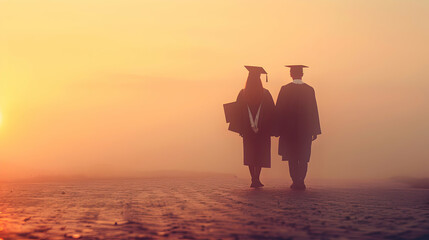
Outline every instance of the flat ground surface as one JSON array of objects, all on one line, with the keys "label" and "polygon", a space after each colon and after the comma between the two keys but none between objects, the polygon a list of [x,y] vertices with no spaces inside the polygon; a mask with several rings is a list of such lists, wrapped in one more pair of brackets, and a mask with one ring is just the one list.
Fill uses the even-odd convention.
[{"label": "flat ground surface", "polygon": [[429,190],[408,188],[404,186],[392,186],[368,184],[350,186],[331,184],[311,183],[307,191],[299,192],[290,190],[288,181],[266,181],[263,189],[255,190],[249,189],[249,181],[230,177],[212,177],[208,178],[157,178],[133,180],[119,180],[52,183],[14,183],[0,184],[0,239],[60,239],[69,238],[92,239],[253,239],[429,239]]}]

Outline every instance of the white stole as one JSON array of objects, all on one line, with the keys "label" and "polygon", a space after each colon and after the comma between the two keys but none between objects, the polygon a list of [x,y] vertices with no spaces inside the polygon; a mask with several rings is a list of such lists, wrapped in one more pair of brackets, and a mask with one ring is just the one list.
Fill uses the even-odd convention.
[{"label": "white stole", "polygon": [[248,111],[250,122],[251,127],[254,132],[257,133],[259,129],[258,130],[258,126],[260,111],[262,104],[262,102],[259,107],[256,115],[254,119],[251,112],[251,111],[249,107],[250,106],[247,106],[248,110]]}]

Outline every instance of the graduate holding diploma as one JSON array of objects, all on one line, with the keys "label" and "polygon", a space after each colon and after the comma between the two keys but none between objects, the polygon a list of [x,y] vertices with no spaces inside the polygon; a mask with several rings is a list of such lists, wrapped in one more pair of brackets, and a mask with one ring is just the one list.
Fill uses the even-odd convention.
[{"label": "graduate holding diploma", "polygon": [[245,87],[239,93],[236,102],[230,103],[224,105],[226,120],[230,123],[229,130],[239,133],[243,137],[244,165],[248,165],[251,178],[251,183],[250,187],[257,188],[264,186],[260,180],[261,168],[271,168],[271,137],[273,133],[272,125],[273,126],[275,107],[273,99],[269,91],[264,89],[260,78],[261,74],[268,74],[262,67],[252,66],[245,66],[249,73]]}]

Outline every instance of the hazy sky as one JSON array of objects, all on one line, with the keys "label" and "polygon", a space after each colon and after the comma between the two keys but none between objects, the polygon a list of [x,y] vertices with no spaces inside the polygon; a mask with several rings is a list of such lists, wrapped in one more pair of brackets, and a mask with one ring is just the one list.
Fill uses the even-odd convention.
[{"label": "hazy sky", "polygon": [[[122,0],[37,0],[32,1],[0,0],[0,180],[41,175],[84,174],[91,176],[133,176],[145,171],[167,170],[214,171],[247,176],[247,169],[242,164],[242,144],[239,135],[227,131],[222,104],[234,100],[246,81],[247,72],[243,65],[261,65],[269,72],[269,82],[264,84],[276,100],[280,87],[291,80],[285,64],[308,64],[303,80],[315,88],[321,120],[322,134],[314,143],[309,173],[310,178],[372,178],[404,175],[421,177],[429,175],[429,33],[429,0],[394,0],[360,1],[351,0],[281,1]],[[263,170],[262,176],[288,177],[287,167],[277,154],[278,139],[273,139],[272,169]]]}]

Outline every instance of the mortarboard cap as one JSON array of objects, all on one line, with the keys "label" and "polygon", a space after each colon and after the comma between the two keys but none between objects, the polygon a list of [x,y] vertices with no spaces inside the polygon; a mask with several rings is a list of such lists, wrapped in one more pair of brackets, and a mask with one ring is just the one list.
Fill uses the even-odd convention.
[{"label": "mortarboard cap", "polygon": [[292,69],[297,69],[308,68],[308,66],[302,65],[285,65],[285,67],[288,67]]},{"label": "mortarboard cap", "polygon": [[245,67],[249,72],[250,73],[262,74],[266,74],[266,82],[268,82],[267,72],[261,67],[257,66],[245,66]]},{"label": "mortarboard cap", "polygon": [[285,67],[289,67],[291,72],[292,74],[292,72],[299,73],[303,73],[303,68],[308,68],[308,66],[302,65],[285,65]]}]

